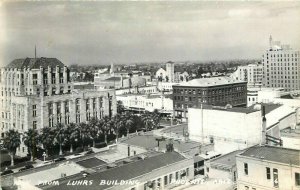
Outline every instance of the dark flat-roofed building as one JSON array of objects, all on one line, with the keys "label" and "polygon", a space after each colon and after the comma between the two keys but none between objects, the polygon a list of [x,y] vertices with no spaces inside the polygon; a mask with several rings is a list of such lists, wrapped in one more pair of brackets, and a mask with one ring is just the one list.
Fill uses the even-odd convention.
[{"label": "dark flat-roofed building", "polygon": [[264,145],[262,146],[254,146],[247,149],[239,155],[237,155],[237,168],[238,174],[237,189],[259,189],[264,190],[277,189],[292,190],[300,188],[300,150],[290,149],[286,148]]},{"label": "dark flat-roofed building", "polygon": [[228,104],[232,106],[246,106],[247,100],[247,82],[235,80],[229,77],[216,77],[212,78],[208,78],[194,79],[190,81],[183,83],[178,84],[173,86],[173,102],[175,113],[175,117],[180,117],[187,118],[188,108],[199,108],[203,105],[207,105],[224,106]]}]

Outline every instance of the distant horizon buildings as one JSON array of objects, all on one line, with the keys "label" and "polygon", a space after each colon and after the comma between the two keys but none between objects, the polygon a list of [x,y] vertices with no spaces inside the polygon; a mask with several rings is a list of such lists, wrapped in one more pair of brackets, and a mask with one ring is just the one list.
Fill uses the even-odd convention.
[{"label": "distant horizon buildings", "polygon": [[292,49],[289,45],[284,45],[279,41],[274,41],[271,35],[269,41],[269,48],[265,52],[262,57],[263,71],[263,86],[266,87],[284,88],[287,91],[291,91],[300,90],[300,60],[299,62],[300,51]]}]

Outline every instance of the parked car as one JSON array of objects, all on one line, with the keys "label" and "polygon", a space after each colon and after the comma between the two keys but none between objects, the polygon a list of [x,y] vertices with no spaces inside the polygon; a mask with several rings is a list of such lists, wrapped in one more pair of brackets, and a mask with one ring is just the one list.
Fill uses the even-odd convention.
[{"label": "parked car", "polygon": [[43,162],[37,165],[36,167],[38,167],[52,164],[54,162],[52,161],[47,161]]},{"label": "parked car", "polygon": [[69,159],[77,158],[82,156],[84,155],[80,153],[76,153],[76,154],[69,156],[68,159]]},{"label": "parked car", "polygon": [[53,162],[58,162],[66,160],[66,158],[65,157],[61,157],[53,160],[55,161]]},{"label": "parked car", "polygon": [[21,171],[27,170],[33,168],[34,168],[33,165],[30,164],[25,166],[18,171]]},{"label": "parked car", "polygon": [[1,175],[2,177],[2,175],[6,175],[14,173],[12,170],[6,170],[2,172]]}]

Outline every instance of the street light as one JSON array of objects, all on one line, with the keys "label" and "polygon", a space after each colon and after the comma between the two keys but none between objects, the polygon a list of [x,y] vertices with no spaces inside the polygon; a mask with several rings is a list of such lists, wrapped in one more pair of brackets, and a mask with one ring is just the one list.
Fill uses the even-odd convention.
[{"label": "street light", "polygon": [[45,152],[44,151],[42,155],[44,159],[44,163],[45,161],[46,156],[47,156]]}]

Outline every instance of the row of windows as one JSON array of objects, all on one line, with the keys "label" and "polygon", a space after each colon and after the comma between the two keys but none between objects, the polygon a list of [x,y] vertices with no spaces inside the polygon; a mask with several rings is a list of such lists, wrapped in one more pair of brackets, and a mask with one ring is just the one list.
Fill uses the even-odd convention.
[{"label": "row of windows", "polygon": [[212,102],[222,100],[227,100],[229,98],[237,98],[245,95],[245,93],[235,93],[233,94],[229,95],[231,96],[226,95],[222,95],[211,97],[191,97],[185,96],[187,97],[183,96],[174,96],[174,100],[181,101],[186,101],[184,102],[193,101],[197,101],[197,98],[199,102],[201,102],[205,100],[209,102]]},{"label": "row of windows", "polygon": [[[290,57],[291,54],[291,57],[295,57],[293,56],[297,57],[297,53],[293,54],[294,53],[290,54],[270,54],[270,58],[271,57]],[[269,55],[267,52],[266,56],[268,56]]]},{"label": "row of windows", "polygon": [[242,91],[246,89],[246,88],[242,86],[243,87],[237,87],[227,88],[212,90],[199,90],[201,89],[197,90],[193,89],[194,90],[190,89],[174,89],[174,93],[183,94],[193,94],[195,95],[196,93],[204,95],[211,95],[224,93],[229,92]]}]

